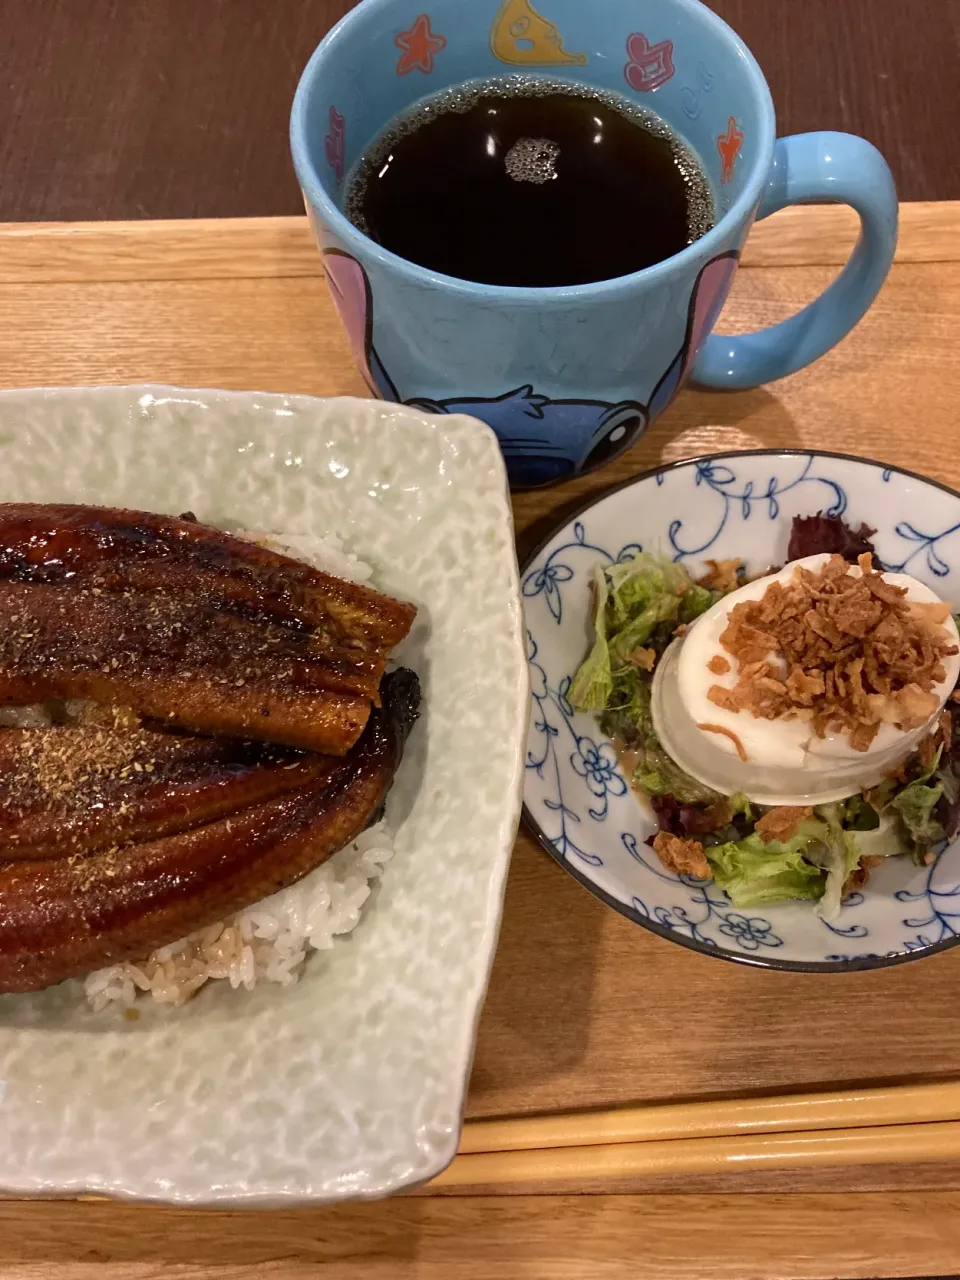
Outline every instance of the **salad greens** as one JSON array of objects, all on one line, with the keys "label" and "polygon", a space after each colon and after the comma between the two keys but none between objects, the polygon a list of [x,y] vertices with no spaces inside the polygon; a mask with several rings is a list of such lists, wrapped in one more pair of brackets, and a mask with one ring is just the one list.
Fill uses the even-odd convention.
[{"label": "salad greens", "polygon": [[[636,753],[634,781],[646,795],[661,797],[671,795],[683,803],[710,803],[719,799],[719,794],[693,778],[674,762],[661,745],[654,728],[650,709],[652,680],[650,675],[632,666],[621,666],[613,678],[613,689],[607,709],[601,717],[601,727],[609,736],[617,738]],[[574,697],[573,704],[579,706]]]},{"label": "salad greens", "polygon": [[593,582],[594,594],[594,623],[595,639],[589,654],[580,667],[571,686],[569,695],[573,705],[585,711],[599,711],[608,706],[613,688],[611,661],[608,640],[608,627],[606,614],[609,592],[606,573],[602,568],[597,568]]},{"label": "salad greens", "polygon": [[[960,721],[925,764],[918,752],[897,775],[866,794],[814,808],[811,816],[802,818],[788,840],[765,839],[755,826],[771,808],[753,804],[745,794],[724,797],[690,776],[671,759],[657,737],[651,713],[652,671],[681,624],[690,624],[725,594],[693,579],[683,565],[643,551],[633,557],[596,570],[594,580],[594,641],[572,683],[569,700],[578,709],[597,713],[602,731],[633,753],[633,784],[650,799],[662,832],[700,843],[716,883],[737,907],[746,908],[795,899],[815,901],[822,916],[833,919],[839,911],[845,888],[865,881],[875,860],[908,852],[919,865],[929,860],[931,846],[960,830]],[[794,525],[801,535],[869,547],[866,527],[854,534],[837,518],[820,516]]]},{"label": "salad greens", "polygon": [[[735,906],[745,908],[796,898],[817,900],[823,896],[826,879],[824,871],[804,858],[803,853],[817,837],[801,832],[787,842],[772,841],[766,844],[758,833],[754,833],[741,840],[707,848],[705,852],[717,885],[725,891]],[[811,826],[822,825],[812,821]]]},{"label": "salad greens", "polygon": [[683,566],[643,552],[630,559],[596,569],[593,582],[595,643],[576,675],[570,691],[571,702],[581,710],[625,709],[632,701],[637,688],[638,651],[650,646],[658,657],[673,635],[677,625],[690,622],[711,607],[722,595],[696,584]]},{"label": "salad greens", "polygon": [[673,796],[684,804],[711,803],[720,795],[685,773],[664,751],[655,732],[650,710],[653,662],[659,658],[681,623],[689,623],[719,600],[722,594],[696,584],[683,566],[645,552],[633,558],[596,570],[594,581],[594,645],[575,677],[568,697],[577,709],[602,712],[600,719],[602,730],[639,754],[633,781],[649,796]]},{"label": "salad greens", "polygon": [[738,907],[749,907],[796,898],[820,900],[823,915],[833,918],[839,910],[843,887],[851,873],[856,870],[861,856],[855,835],[843,829],[829,805],[814,810],[815,816],[801,821],[793,835],[786,841],[766,840],[757,831],[740,840],[704,849],[716,882]]},{"label": "salad greens", "polygon": [[944,837],[945,831],[934,812],[943,792],[943,783],[932,784],[916,781],[903,788],[890,802],[890,806],[897,811],[915,846],[922,850]]}]

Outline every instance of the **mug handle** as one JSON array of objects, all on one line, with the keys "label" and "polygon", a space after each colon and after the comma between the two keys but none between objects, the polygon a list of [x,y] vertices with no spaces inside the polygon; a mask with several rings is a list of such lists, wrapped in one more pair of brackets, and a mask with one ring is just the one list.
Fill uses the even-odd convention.
[{"label": "mug handle", "polygon": [[897,240],[898,202],[892,174],[880,151],[860,136],[836,132],[818,132],[777,139],[770,177],[756,216],[760,220],[790,204],[818,202],[849,203],[861,219],[861,231],[855,250],[838,278],[815,300],[787,320],[754,333],[736,337],[710,335],[693,363],[691,380],[709,388],[744,389],[784,377],[812,363],[842,340],[857,324],[873,302],[892,265]]}]

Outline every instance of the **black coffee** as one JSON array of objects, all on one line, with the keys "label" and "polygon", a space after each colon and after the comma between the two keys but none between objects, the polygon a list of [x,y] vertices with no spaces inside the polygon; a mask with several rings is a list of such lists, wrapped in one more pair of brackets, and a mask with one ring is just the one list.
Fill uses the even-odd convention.
[{"label": "black coffee", "polygon": [[696,155],[660,118],[612,93],[537,78],[509,77],[446,90],[398,118],[375,140],[350,177],[345,213],[360,230],[394,253],[421,266],[467,280],[499,285],[538,287],[583,284],[631,273],[670,257],[704,234],[714,224],[714,204],[709,182]]}]

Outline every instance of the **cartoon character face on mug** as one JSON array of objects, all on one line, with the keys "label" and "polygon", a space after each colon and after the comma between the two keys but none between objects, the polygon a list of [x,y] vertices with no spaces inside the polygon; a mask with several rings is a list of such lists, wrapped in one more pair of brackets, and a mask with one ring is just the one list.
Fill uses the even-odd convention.
[{"label": "cartoon character face on mug", "polygon": [[467,395],[438,399],[415,397],[404,400],[373,347],[373,299],[369,280],[361,263],[341,250],[326,249],[323,262],[330,287],[359,369],[373,394],[434,413],[465,413],[487,422],[496,432],[504,455],[511,486],[516,489],[552,484],[598,468],[630,447],[670,402],[688,375],[694,357],[718,318],[738,262],[736,253],[725,253],[707,263],[698,275],[689,301],[686,331],[681,349],[659,380],[646,406],[635,399],[612,402],[586,398],[554,399],[538,393],[530,383],[493,396]]}]

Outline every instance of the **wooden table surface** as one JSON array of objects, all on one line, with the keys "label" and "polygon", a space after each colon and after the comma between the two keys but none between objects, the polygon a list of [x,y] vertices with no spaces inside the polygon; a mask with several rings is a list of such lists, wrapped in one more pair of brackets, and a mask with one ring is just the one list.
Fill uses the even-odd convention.
[{"label": "wooden table surface", "polygon": [[[288,157],[287,127],[290,102],[301,69],[329,26],[352,6],[348,0],[0,0],[0,121],[0,219],[165,218],[295,214],[302,208]],[[828,128],[863,133],[888,155],[903,200],[960,199],[960,132],[955,127],[960,20],[956,0],[712,0],[712,7],[742,35],[764,68],[772,89],[781,134]],[[549,16],[549,0],[539,6]]]},{"label": "wooden table surface", "polygon": [[[0,1204],[0,1279],[103,1276],[108,1280],[138,1280],[174,1266],[183,1277],[306,1275],[327,1260],[337,1276],[487,1276],[508,1258],[511,1277],[876,1276],[935,1274],[960,1268],[960,1150],[955,1163],[561,1188],[540,1196],[410,1196],[381,1205],[267,1214],[196,1213],[95,1204]],[[653,936],[598,903],[521,833],[510,876],[501,939],[480,1031],[468,1110],[474,1116],[799,1089],[821,1085],[960,1077],[960,950],[888,970],[829,977],[757,971],[700,956]],[[155,381],[321,394],[361,393],[302,218],[251,221],[0,227],[0,381],[4,385]],[[855,334],[811,369],[760,390],[729,394],[686,391],[642,442],[606,470],[559,488],[516,497],[515,510],[522,548],[568,505],[659,462],[732,447],[818,446],[872,455],[960,486],[957,409],[960,399],[960,204],[906,206],[898,261],[879,300]],[[721,327],[738,330],[781,317],[824,286],[847,251],[854,231],[844,209],[789,210],[756,229]]]}]

